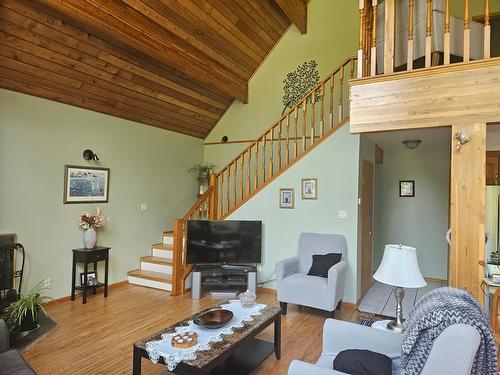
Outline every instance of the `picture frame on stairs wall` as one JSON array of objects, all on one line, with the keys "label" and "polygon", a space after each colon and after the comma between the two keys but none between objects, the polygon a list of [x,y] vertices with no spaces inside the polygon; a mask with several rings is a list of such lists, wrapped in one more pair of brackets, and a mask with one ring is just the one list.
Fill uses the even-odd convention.
[{"label": "picture frame on stairs wall", "polygon": [[293,209],[294,207],[294,189],[292,188],[280,188],[279,193],[279,206],[280,208]]},{"label": "picture frame on stairs wall", "polygon": [[314,200],[318,199],[318,179],[316,178],[304,178],[301,180],[302,192],[302,199],[305,200]]}]

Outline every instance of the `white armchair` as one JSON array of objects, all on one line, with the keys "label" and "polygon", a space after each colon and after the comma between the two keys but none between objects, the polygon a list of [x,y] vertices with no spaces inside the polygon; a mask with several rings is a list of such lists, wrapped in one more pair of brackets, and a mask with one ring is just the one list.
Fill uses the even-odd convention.
[{"label": "white armchair", "polygon": [[[276,263],[277,297],[281,306],[283,315],[286,315],[287,303],[291,303],[320,309],[332,312],[340,305],[343,297],[347,273],[346,248],[345,236],[333,234],[301,233],[299,238],[298,255]],[[323,255],[329,253],[342,253],[341,261],[329,269],[327,278],[307,275],[312,263],[312,255],[318,254]]]}]

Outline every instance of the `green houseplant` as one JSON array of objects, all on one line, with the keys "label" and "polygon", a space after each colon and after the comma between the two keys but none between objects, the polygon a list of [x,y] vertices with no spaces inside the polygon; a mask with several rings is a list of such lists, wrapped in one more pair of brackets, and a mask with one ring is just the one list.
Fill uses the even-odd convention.
[{"label": "green houseplant", "polygon": [[23,296],[17,301],[7,308],[7,321],[10,331],[18,330],[21,331],[29,331],[34,329],[37,327],[38,317],[41,312],[45,313],[44,305],[51,300],[51,298],[41,294],[48,289],[48,284],[47,280],[43,280],[38,284],[27,294]]},{"label": "green houseplant", "polygon": [[500,274],[500,251],[495,251],[497,252],[491,252],[490,257],[490,259],[487,264],[488,275],[491,277],[491,275],[496,274]]},{"label": "green houseplant", "polygon": [[204,164],[198,164],[189,169],[189,171],[196,170],[198,173],[198,178],[208,178],[208,177],[212,172],[213,168],[215,168],[215,165],[207,163],[202,163]]}]

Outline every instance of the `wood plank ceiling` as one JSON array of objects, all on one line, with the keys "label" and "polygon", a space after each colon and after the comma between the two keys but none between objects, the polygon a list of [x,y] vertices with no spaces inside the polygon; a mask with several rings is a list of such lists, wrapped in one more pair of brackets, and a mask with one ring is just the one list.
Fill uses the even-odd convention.
[{"label": "wood plank ceiling", "polygon": [[234,100],[248,101],[248,80],[293,21],[301,32],[306,32],[306,0],[108,0],[0,0],[0,88],[24,93],[201,138],[205,138]]}]

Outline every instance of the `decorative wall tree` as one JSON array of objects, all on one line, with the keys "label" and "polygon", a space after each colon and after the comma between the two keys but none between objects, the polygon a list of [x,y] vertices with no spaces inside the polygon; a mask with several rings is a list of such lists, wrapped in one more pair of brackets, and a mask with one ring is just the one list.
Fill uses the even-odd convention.
[{"label": "decorative wall tree", "polygon": [[[291,108],[301,101],[307,93],[308,93],[316,86],[320,83],[320,79],[316,61],[315,60],[305,61],[302,65],[298,66],[296,70],[287,74],[286,79],[282,82],[284,83],[283,92],[284,90],[283,101],[284,108],[283,110],[283,115],[288,108]],[[321,90],[318,88],[315,94],[316,101],[320,100]],[[311,96],[306,101],[311,102]]]}]

